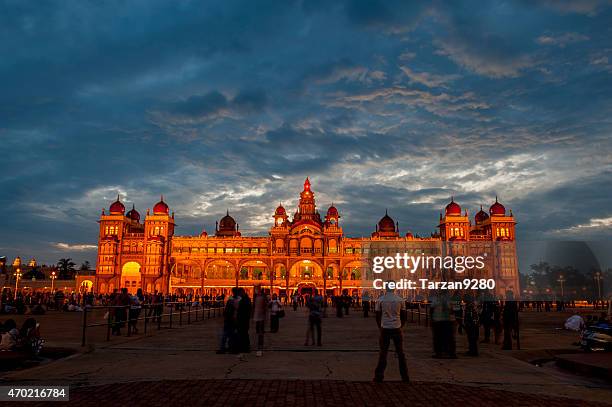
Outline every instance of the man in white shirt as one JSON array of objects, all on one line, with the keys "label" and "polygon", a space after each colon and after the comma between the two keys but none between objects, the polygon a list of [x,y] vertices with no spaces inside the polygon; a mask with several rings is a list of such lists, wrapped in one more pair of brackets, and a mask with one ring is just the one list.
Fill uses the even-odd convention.
[{"label": "man in white shirt", "polygon": [[404,299],[395,294],[393,289],[388,288],[387,284],[386,293],[377,300],[375,307],[376,319],[380,332],[379,342],[380,346],[379,358],[374,377],[374,382],[382,382],[384,378],[384,373],[387,363],[387,354],[391,340],[393,341],[398,358],[400,374],[403,382],[409,382],[405,356],[403,349],[403,338],[401,329],[406,321],[406,305]]}]

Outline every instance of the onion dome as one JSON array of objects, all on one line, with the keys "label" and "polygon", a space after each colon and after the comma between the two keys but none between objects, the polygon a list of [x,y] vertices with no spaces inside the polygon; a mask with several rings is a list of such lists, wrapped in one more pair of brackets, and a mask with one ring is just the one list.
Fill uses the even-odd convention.
[{"label": "onion dome", "polygon": [[162,194],[160,201],[154,205],[153,209],[153,213],[156,215],[159,214],[166,215],[169,213],[169,209],[168,205],[164,202]]},{"label": "onion dome", "polygon": [[233,217],[229,215],[229,211],[227,211],[225,216],[219,221],[218,227],[219,231],[235,231],[236,229],[236,222]]},{"label": "onion dome", "polygon": [[494,204],[490,207],[489,212],[491,216],[505,216],[505,208],[502,204],[498,202],[497,196],[496,195],[496,200]]},{"label": "onion dome", "polygon": [[327,218],[339,218],[339,213],[336,207],[333,204],[328,208],[327,213]]},{"label": "onion dome", "polygon": [[117,199],[117,200],[110,205],[109,212],[112,214],[122,214],[122,216],[125,212],[125,208],[124,204],[120,201],[120,198],[118,194]]},{"label": "onion dome", "polygon": [[378,232],[393,232],[393,234],[396,230],[395,227],[395,223],[393,219],[388,215],[387,210],[386,210],[385,214],[380,220],[378,223]]},{"label": "onion dome", "polygon": [[200,237],[207,237],[208,235],[208,234],[204,228],[200,234]]},{"label": "onion dome", "polygon": [[480,206],[480,210],[475,216],[475,223],[478,224],[483,222],[489,218],[489,215],[482,209],[482,205]]},{"label": "onion dome", "polygon": [[274,216],[286,216],[286,211],[282,204],[278,204],[280,205],[276,208]]},{"label": "onion dome", "polygon": [[139,222],[140,220],[140,216],[139,212],[135,210],[135,206],[133,204],[133,208],[129,211],[127,212],[126,216],[132,220]]},{"label": "onion dome", "polygon": [[451,202],[445,207],[445,215],[461,215],[461,207],[455,201],[454,203],[454,198],[451,198]]},{"label": "onion dome", "polygon": [[413,234],[411,232],[407,232],[405,236],[407,237],[405,238],[413,238]]}]

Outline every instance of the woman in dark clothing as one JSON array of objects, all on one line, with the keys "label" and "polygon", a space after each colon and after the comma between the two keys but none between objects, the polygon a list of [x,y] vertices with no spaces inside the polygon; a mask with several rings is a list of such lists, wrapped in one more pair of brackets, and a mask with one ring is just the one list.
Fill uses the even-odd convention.
[{"label": "woman in dark clothing", "polygon": [[465,294],[464,299],[465,307],[464,305],[463,321],[468,341],[468,349],[467,356],[478,356],[478,347],[479,325],[479,317],[473,297],[469,294]]},{"label": "woman in dark clothing", "polygon": [[502,315],[503,321],[504,336],[502,348],[504,350],[512,350],[512,336],[513,330],[515,330],[518,323],[518,308],[517,303],[518,302],[514,301],[513,295],[510,291],[507,295],[507,299],[504,304]]},{"label": "woman in dark clothing", "polygon": [[251,301],[246,292],[243,288],[240,288],[240,292],[239,296],[241,297],[238,307],[237,316],[237,326],[238,346],[239,352],[246,353],[250,352],[250,346],[249,329],[252,310]]}]

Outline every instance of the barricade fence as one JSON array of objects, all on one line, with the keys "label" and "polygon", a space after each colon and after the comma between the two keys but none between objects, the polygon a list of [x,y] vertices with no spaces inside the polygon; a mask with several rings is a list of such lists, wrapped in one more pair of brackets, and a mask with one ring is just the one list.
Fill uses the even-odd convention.
[{"label": "barricade fence", "polygon": [[[203,304],[199,302],[169,302],[142,304],[138,306],[128,305],[113,305],[87,306],[83,308],[81,346],[87,346],[87,328],[106,327],[106,341],[110,341],[112,335],[117,335],[131,337],[138,329],[140,321],[144,321],[143,331],[145,335],[153,330],[170,329],[179,326],[217,317],[222,315],[224,306],[221,301],[209,301]],[[88,322],[91,318],[88,314],[100,313],[104,312],[103,316],[104,322]],[[127,328],[127,334],[121,335],[121,328]]]}]

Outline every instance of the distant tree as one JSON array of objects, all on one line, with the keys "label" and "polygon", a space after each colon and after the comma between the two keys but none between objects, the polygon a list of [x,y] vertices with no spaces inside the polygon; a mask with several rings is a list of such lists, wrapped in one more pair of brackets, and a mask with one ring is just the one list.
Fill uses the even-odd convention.
[{"label": "distant tree", "polygon": [[25,272],[22,276],[23,279],[30,279],[34,278],[37,279],[44,279],[45,277],[44,273],[41,271],[40,267],[36,266]]},{"label": "distant tree", "polygon": [[87,261],[87,260],[83,262],[80,268],[81,271],[89,271],[91,269],[91,265],[89,261]]},{"label": "distant tree", "polygon": [[63,258],[58,261],[57,265],[58,269],[58,278],[65,280],[70,279],[74,279],[76,272],[76,268],[75,270],[76,263],[73,262],[71,258]]}]

